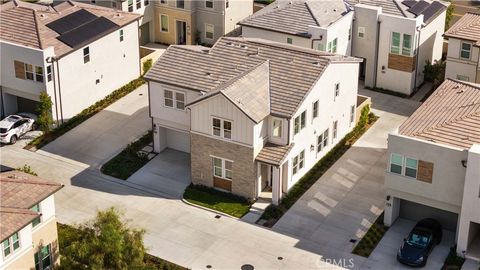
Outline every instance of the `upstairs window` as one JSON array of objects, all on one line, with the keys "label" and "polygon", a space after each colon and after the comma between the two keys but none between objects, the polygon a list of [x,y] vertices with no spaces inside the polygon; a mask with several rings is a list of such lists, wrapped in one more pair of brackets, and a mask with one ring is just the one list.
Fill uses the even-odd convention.
[{"label": "upstairs window", "polygon": [[294,135],[298,133],[304,128],[305,128],[306,122],[306,111],[304,111],[298,116],[294,119]]},{"label": "upstairs window", "polygon": [[52,67],[50,64],[48,67],[47,65],[46,72],[47,70],[46,76],[47,74],[47,80],[49,83],[52,79]]},{"label": "upstairs window", "polygon": [[336,53],[337,51],[337,38],[335,38],[332,42],[331,48],[330,52],[332,53]]},{"label": "upstairs window", "polygon": [[300,171],[304,166],[305,151],[303,149],[300,153],[300,154],[293,158],[292,162],[292,166],[293,174],[294,175]]},{"label": "upstairs window", "polygon": [[418,161],[418,160],[406,157],[405,162],[405,176],[415,178],[417,177]]},{"label": "upstairs window", "polygon": [[404,33],[403,38],[402,55],[409,56],[411,55],[412,47],[412,36]]},{"label": "upstairs window", "polygon": [[29,64],[25,64],[25,76],[27,80],[32,80],[33,82],[34,78],[33,65]]},{"label": "upstairs window", "polygon": [[124,33],[123,29],[120,29],[119,32],[119,39],[121,43],[124,39]]},{"label": "upstairs window", "polygon": [[141,0],[136,0],[136,7],[137,11],[139,9],[141,9]]},{"label": "upstairs window", "polygon": [[149,0],[144,0],[144,6],[148,6],[149,4]]},{"label": "upstairs window", "polygon": [[400,54],[400,42],[401,36],[400,38],[400,33],[394,32],[392,32],[391,43],[391,47],[390,52],[393,54]]},{"label": "upstairs window", "polygon": [[287,37],[287,44],[293,44],[293,38],[289,37]]},{"label": "upstairs window", "polygon": [[90,60],[90,58],[89,47],[85,47],[83,50],[83,55],[84,63],[88,63]]},{"label": "upstairs window", "polygon": [[317,153],[322,151],[327,145],[328,147],[329,128],[328,130],[327,128],[324,132],[317,137]]},{"label": "upstairs window", "polygon": [[468,43],[463,43],[462,41],[461,46],[460,58],[468,60],[471,58],[471,49],[472,45]]},{"label": "upstairs window", "polygon": [[205,24],[205,38],[208,39],[213,39],[214,37],[214,25],[212,24]]},{"label": "upstairs window", "polygon": [[282,136],[282,120],[278,119],[274,119],[273,122],[273,126],[272,133],[273,137],[274,137],[278,138]]},{"label": "upstairs window", "polygon": [[352,124],[355,120],[355,105],[352,105],[350,109],[350,124]]},{"label": "upstairs window", "polygon": [[134,8],[133,7],[133,0],[128,0],[128,10],[129,12],[133,12]]},{"label": "upstairs window", "polygon": [[335,139],[337,138],[338,125],[338,121],[334,121],[333,124],[333,132],[332,136],[334,140]]},{"label": "upstairs window", "polygon": [[[39,216],[35,218],[32,222],[32,227],[36,227],[37,225],[41,223],[41,217]],[[40,214],[41,213],[40,209],[40,205],[38,204],[34,205],[30,210],[31,210],[35,212]]]},{"label": "upstairs window", "polygon": [[177,0],[176,3],[176,7],[179,8],[184,9],[185,5],[183,4],[185,4],[184,0]]},{"label": "upstairs window", "polygon": [[10,255],[20,248],[20,239],[18,231],[11,236],[3,241],[1,247],[2,245],[2,247],[4,258],[8,257]]},{"label": "upstairs window", "polygon": [[44,80],[43,68],[39,66],[36,66],[35,69],[35,80],[38,82],[43,82]]},{"label": "upstairs window", "polygon": [[334,98],[335,96],[334,101],[335,99],[335,98],[339,96],[340,90],[340,83],[335,83],[334,88]]},{"label": "upstairs window", "polygon": [[391,156],[390,163],[390,172],[401,175],[403,170],[403,157],[400,155],[396,154],[392,154]]},{"label": "upstairs window", "polygon": [[205,0],[205,7],[207,8],[211,8],[215,7],[212,5],[214,5],[213,0]]},{"label": "upstairs window", "polygon": [[314,102],[312,106],[312,119],[316,119],[314,118],[318,117],[318,108],[319,102],[318,100]]},{"label": "upstairs window", "polygon": [[226,8],[229,8],[229,0],[225,0]]},{"label": "upstairs window", "polygon": [[167,32],[169,31],[168,22],[168,17],[169,16],[161,14],[163,15],[160,15],[160,19],[161,29],[162,32]]},{"label": "upstairs window", "polygon": [[232,122],[230,121],[225,120],[217,118],[213,118],[212,121],[212,131],[214,136],[222,137],[227,139],[231,139],[232,137]]},{"label": "upstairs window", "polygon": [[412,35],[407,34],[403,34],[403,39],[401,34],[397,32],[392,32],[391,41],[390,53],[399,55],[410,56],[412,55],[413,39]]},{"label": "upstairs window", "polygon": [[168,90],[164,90],[164,105],[167,107],[175,108],[180,110],[184,110],[185,108],[185,93]]},{"label": "upstairs window", "polygon": [[365,35],[365,27],[358,27],[358,37],[362,39],[364,39]]}]

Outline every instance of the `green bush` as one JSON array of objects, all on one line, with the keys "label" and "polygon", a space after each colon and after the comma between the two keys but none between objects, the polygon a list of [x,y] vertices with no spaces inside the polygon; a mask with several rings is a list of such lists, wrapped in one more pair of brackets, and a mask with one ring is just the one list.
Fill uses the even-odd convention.
[{"label": "green bush", "polygon": [[38,114],[37,123],[41,130],[45,133],[49,132],[53,123],[52,112],[51,112],[53,104],[53,103],[50,96],[44,91],[43,90],[40,94],[39,98],[40,100],[37,106],[36,110]]},{"label": "green bush", "polygon": [[360,241],[355,247],[352,252],[352,253],[360,256],[367,257],[371,254],[382,238],[388,229],[388,227],[384,225],[383,221],[384,217],[383,212],[375,221]]},{"label": "green bush", "polygon": [[448,270],[452,270],[456,269],[460,270],[461,269],[463,264],[465,261],[465,259],[457,255],[456,250],[456,246],[452,246],[454,247],[451,247],[448,255],[447,258],[446,258],[443,266],[442,269]]},{"label": "green bush", "polygon": [[151,59],[146,60],[143,64],[143,74],[146,74],[152,66],[153,60]]},{"label": "green bush", "polygon": [[423,71],[425,80],[433,83],[437,85],[441,84],[444,80],[445,74],[446,62],[442,61],[437,61],[436,59],[433,64],[428,60],[427,60]]},{"label": "green bush", "polygon": [[38,176],[36,172],[34,172],[32,168],[28,165],[26,164],[22,167],[20,167],[15,170],[19,171],[29,174],[36,176]]}]

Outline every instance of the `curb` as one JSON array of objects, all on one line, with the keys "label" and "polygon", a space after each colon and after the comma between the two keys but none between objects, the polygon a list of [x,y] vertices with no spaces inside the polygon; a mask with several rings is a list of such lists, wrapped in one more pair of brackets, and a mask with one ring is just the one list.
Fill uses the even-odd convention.
[{"label": "curb", "polygon": [[241,218],[238,218],[225,213],[221,212],[220,211],[209,208],[199,205],[189,202],[186,199],[182,198],[181,201],[186,204],[194,207],[208,211],[219,215],[231,218],[237,220],[241,220]]}]

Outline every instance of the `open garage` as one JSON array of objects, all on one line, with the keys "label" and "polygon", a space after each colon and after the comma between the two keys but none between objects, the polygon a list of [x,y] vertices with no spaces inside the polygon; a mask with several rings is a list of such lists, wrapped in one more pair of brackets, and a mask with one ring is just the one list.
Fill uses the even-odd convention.
[{"label": "open garage", "polygon": [[400,202],[400,208],[399,217],[402,218],[414,221],[418,221],[424,218],[432,218],[439,221],[441,223],[444,230],[448,230],[453,232],[457,231],[458,218],[458,214],[429,206],[402,199]]},{"label": "open garage", "polygon": [[154,139],[155,139],[154,143],[155,151],[160,152],[167,148],[168,148],[188,153],[190,153],[190,133],[186,132],[175,130],[164,127],[159,126],[157,134],[155,134]]}]

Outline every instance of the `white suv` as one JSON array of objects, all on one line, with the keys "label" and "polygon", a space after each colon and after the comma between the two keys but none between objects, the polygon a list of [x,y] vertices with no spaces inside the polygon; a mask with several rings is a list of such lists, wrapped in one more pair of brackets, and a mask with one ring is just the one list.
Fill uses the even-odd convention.
[{"label": "white suv", "polygon": [[0,121],[0,143],[6,143],[15,144],[18,138],[33,129],[35,120],[36,120],[36,116],[32,114],[24,113],[20,113],[15,115],[11,115]]}]

